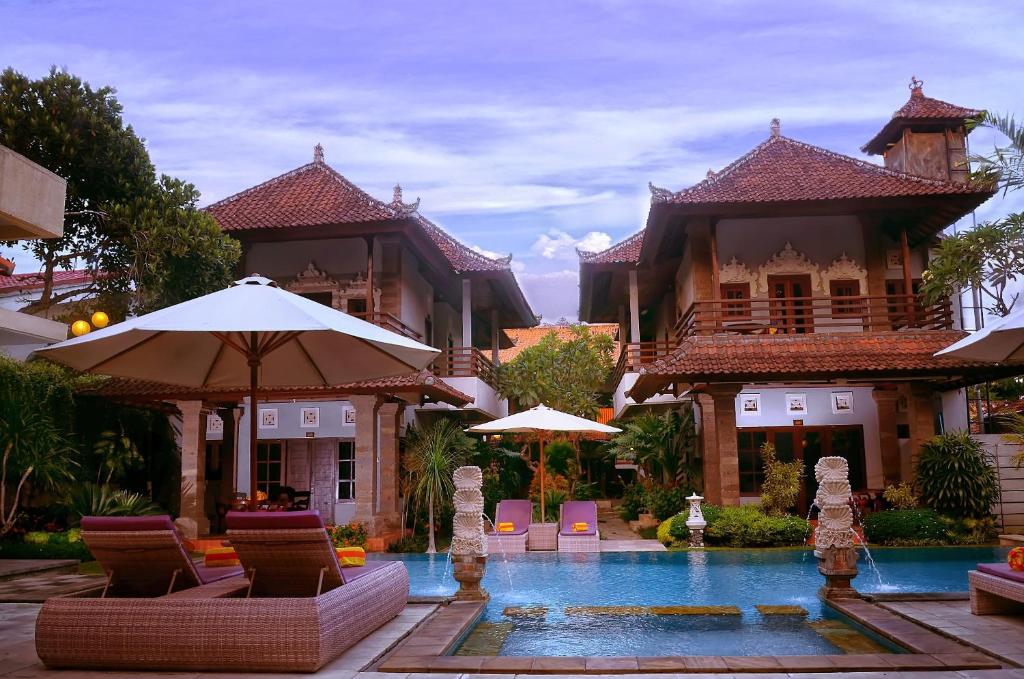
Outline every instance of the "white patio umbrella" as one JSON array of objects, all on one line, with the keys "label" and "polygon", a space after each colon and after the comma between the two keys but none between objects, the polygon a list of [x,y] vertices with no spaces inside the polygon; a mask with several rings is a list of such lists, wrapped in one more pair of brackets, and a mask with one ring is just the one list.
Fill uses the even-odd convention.
[{"label": "white patio umbrella", "polygon": [[1024,361],[1024,308],[1017,310],[1006,316],[954,343],[934,355],[937,356],[948,356],[971,360],[999,362],[1003,363]]},{"label": "white patio umbrella", "polygon": [[231,287],[41,349],[34,353],[83,372],[194,387],[250,387],[250,500],[256,498],[257,388],[324,386],[405,374],[426,368],[439,352],[433,348],[282,289],[269,279],[255,275],[237,281]]},{"label": "white patio umbrella", "polygon": [[493,434],[498,433],[533,433],[537,435],[540,449],[540,486],[541,520],[545,520],[545,502],[544,493],[545,471],[545,441],[555,432],[586,433],[619,433],[620,429],[546,407],[540,404],[536,407],[506,417],[470,427],[467,431],[475,433]]}]

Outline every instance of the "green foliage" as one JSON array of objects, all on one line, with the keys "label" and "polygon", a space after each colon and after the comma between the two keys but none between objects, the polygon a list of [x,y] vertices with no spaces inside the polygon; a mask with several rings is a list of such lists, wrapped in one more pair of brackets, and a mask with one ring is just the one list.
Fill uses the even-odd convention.
[{"label": "green foliage", "polygon": [[612,355],[613,343],[610,337],[602,333],[593,333],[584,325],[572,326],[570,339],[563,340],[553,331],[535,345],[524,350],[512,360],[499,367],[499,392],[503,397],[517,402],[523,407],[532,407],[542,403],[554,409],[584,417],[593,418],[599,413],[600,393],[613,367]]},{"label": "green foliage", "polygon": [[1011,445],[1016,445],[1020,447],[1020,451],[1010,458],[1011,463],[1018,469],[1024,468],[1024,415],[1014,412],[1012,412],[998,417],[999,423],[1006,431],[1002,438]]},{"label": "green foliage", "polygon": [[77,525],[83,516],[139,516],[164,514],[164,510],[144,495],[124,490],[115,490],[109,484],[97,485],[90,482],[73,486],[68,492],[63,503],[68,512],[68,520],[71,525]]},{"label": "green foliage", "polygon": [[639,513],[646,513],[646,489],[641,483],[635,483],[626,487],[623,494],[619,508],[619,513],[622,519],[626,521],[636,521],[639,517]]},{"label": "green foliage", "polygon": [[883,492],[883,498],[893,509],[900,510],[910,510],[918,508],[918,499],[913,490],[912,485],[906,482],[900,482],[900,483],[887,486]]},{"label": "green foliage", "polygon": [[29,542],[18,540],[8,540],[0,541],[0,559],[77,559],[81,561],[88,561],[93,560],[91,554],[83,542],[69,531],[65,533],[44,533],[47,537],[46,541]]},{"label": "green foliage", "polygon": [[[212,218],[197,209],[198,193],[192,185],[166,176],[158,178],[142,140],[122,118],[122,107],[109,86],[95,89],[72,74],[53,68],[46,77],[34,81],[9,68],[0,75],[0,142],[67,180],[64,232],[61,238],[26,241],[25,247],[42,263],[43,288],[41,298],[27,309],[38,312],[87,291],[101,293],[91,304],[109,311],[113,317],[148,311],[224,287],[229,282],[241,251],[237,242],[221,232]],[[82,260],[91,271],[105,272],[90,284],[56,295],[52,290],[53,271],[71,268]]]},{"label": "green foliage", "polygon": [[[811,531],[810,524],[804,519],[793,516],[767,516],[758,506],[722,507],[705,504],[702,509],[707,525],[704,532],[704,541],[706,545],[733,547],[766,547],[803,545]],[[689,531],[685,524],[688,514],[681,513],[662,522],[658,529],[658,539],[667,546],[678,548],[688,545]]]},{"label": "green foliage", "polygon": [[497,503],[502,500],[522,497],[524,479],[530,475],[525,461],[516,452],[500,446],[492,446],[478,440],[472,463],[480,467],[482,471],[483,481],[481,491],[484,497],[484,510],[488,517],[494,517]]},{"label": "green foliage", "polygon": [[921,504],[942,513],[961,518],[983,518],[990,515],[992,505],[999,497],[999,485],[996,473],[989,461],[989,456],[983,445],[966,432],[953,432],[934,437],[922,446],[917,467],[917,483]]},{"label": "green foliage", "polygon": [[368,532],[365,524],[356,522],[352,522],[345,524],[338,524],[329,528],[328,531],[332,544],[336,547],[366,547],[368,538]]},{"label": "green foliage", "polygon": [[100,474],[104,469],[108,472],[105,482],[109,484],[114,477],[123,478],[131,469],[139,467],[144,461],[137,447],[130,437],[122,431],[118,432],[107,430],[102,432],[93,446],[93,451],[100,459],[97,481],[98,484]]},{"label": "green foliage", "polygon": [[572,499],[578,501],[593,500],[599,497],[599,488],[597,483],[578,481],[573,485],[572,492]]},{"label": "green foliage", "polygon": [[558,508],[569,498],[569,494],[563,490],[553,488],[548,490],[546,487],[544,495],[545,501],[545,506],[547,510],[548,516],[555,516]]},{"label": "green foliage", "polygon": [[405,462],[411,480],[411,490],[416,499],[428,505],[428,553],[436,553],[435,532],[435,509],[449,506],[454,490],[452,476],[455,470],[469,459],[475,450],[475,442],[465,434],[457,421],[442,418],[421,429],[413,428],[407,433]]},{"label": "green foliage", "polygon": [[659,478],[662,484],[696,486],[694,458],[696,450],[696,438],[692,408],[686,407],[681,414],[675,411],[662,414],[647,411],[618,425],[623,431],[613,437],[608,447],[608,455],[613,459],[629,460],[638,464],[650,478]]},{"label": "green foliage", "polygon": [[994,541],[999,533],[996,526],[995,517],[971,518],[942,516],[941,520],[946,530],[947,539],[951,545],[970,545],[988,543]]},{"label": "green foliage", "polygon": [[912,510],[890,510],[871,513],[864,518],[863,528],[866,539],[872,543],[895,546],[938,545],[947,543],[947,531],[938,512],[931,509],[914,509]]},{"label": "green foliage", "polygon": [[1004,146],[996,146],[989,155],[972,155],[970,159],[974,165],[972,180],[984,184],[993,184],[1005,192],[1024,186],[1024,127],[1018,126],[1012,115],[1001,115],[988,112],[983,112],[979,119],[972,122],[972,127],[980,125],[996,130],[1008,139],[1008,144]]},{"label": "green foliage", "polygon": [[645,491],[644,500],[647,512],[659,520],[663,520],[680,512],[686,505],[684,494],[678,487],[668,487],[657,485],[652,485]]},{"label": "green foliage", "polygon": [[764,480],[762,485],[761,506],[764,512],[770,516],[781,516],[795,506],[799,497],[804,477],[804,465],[802,460],[794,460],[790,462],[779,462],[775,447],[772,443],[766,441],[761,447],[764,471]]},{"label": "green foliage", "polygon": [[564,476],[569,477],[575,465],[575,450],[572,444],[564,440],[556,440],[545,445],[545,460],[548,472]]}]

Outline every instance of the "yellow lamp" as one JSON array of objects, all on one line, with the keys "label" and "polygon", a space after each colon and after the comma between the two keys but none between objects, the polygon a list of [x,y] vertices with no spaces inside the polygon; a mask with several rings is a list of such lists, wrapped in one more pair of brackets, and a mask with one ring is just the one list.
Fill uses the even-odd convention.
[{"label": "yellow lamp", "polygon": [[97,311],[91,315],[91,322],[92,326],[98,329],[105,328],[109,323],[109,317],[105,312]]},{"label": "yellow lamp", "polygon": [[90,332],[91,328],[88,322],[83,320],[77,320],[72,324],[71,329],[73,335],[77,337],[84,335]]}]

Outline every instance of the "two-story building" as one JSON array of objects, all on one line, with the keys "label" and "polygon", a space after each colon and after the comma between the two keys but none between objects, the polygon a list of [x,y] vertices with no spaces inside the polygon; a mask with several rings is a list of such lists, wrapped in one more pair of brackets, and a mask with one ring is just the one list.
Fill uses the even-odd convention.
[{"label": "two-story building", "polygon": [[692,398],[701,432],[705,495],[714,503],[736,504],[757,498],[763,478],[760,444],[773,442],[782,459],[803,459],[809,472],[803,506],[816,491],[811,468],[822,455],[847,456],[855,490],[877,489],[912,477],[919,445],[937,431],[967,427],[967,407],[962,387],[1003,374],[1009,369],[932,355],[964,335],[952,299],[926,305],[917,293],[930,250],[943,230],[988,199],[994,191],[968,183],[966,160],[966,121],[980,112],[926,97],[915,80],[909,100],[862,150],[884,158],[884,167],[783,136],[778,119],[771,122],[769,137],[743,156],[689,188],[673,191],[651,186],[652,202],[644,230],[600,253],[581,254],[580,319],[619,323],[623,347],[614,379],[616,417],[636,407],[671,407]]}]

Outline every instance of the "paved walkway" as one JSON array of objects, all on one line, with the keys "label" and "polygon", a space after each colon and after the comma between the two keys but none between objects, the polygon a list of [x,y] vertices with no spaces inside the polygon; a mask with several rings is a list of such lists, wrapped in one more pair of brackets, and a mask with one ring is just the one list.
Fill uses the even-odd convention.
[{"label": "paved walkway", "polygon": [[666,547],[656,540],[642,539],[630,529],[627,523],[620,518],[617,508],[598,508],[598,525],[602,539],[600,543],[602,552],[666,551]]},{"label": "paved walkway", "polygon": [[32,573],[56,571],[66,573],[73,573],[78,571],[79,561],[75,559],[0,559],[0,581]]},{"label": "paved walkway", "polygon": [[979,616],[971,614],[969,601],[920,601],[916,602],[886,602],[879,605],[905,618],[944,635],[953,637],[988,654],[1010,663],[1024,666],[1024,616],[989,615]]}]

